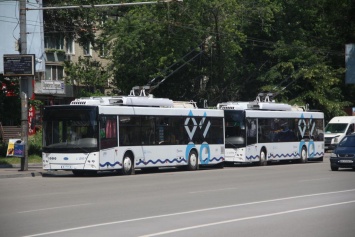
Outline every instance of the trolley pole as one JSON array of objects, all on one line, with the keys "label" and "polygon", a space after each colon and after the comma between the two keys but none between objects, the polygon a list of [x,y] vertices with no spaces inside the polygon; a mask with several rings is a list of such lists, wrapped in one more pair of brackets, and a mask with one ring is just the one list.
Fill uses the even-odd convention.
[{"label": "trolley pole", "polygon": [[[25,146],[23,157],[21,159],[21,167],[19,171],[28,171],[28,104],[27,106],[28,101],[27,99],[30,85],[28,77],[20,77],[19,85],[20,85],[21,110],[21,139]],[[19,8],[20,22],[20,54],[27,54],[27,45],[26,12],[26,0],[20,0]]]}]

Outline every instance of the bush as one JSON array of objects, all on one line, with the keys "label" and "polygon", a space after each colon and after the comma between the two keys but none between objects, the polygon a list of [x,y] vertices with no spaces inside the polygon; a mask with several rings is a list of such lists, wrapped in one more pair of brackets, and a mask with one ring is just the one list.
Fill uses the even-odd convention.
[{"label": "bush", "polygon": [[40,129],[38,130],[37,130],[35,135],[28,137],[28,145],[29,143],[28,154],[31,155],[36,155],[41,156],[42,154],[42,130]]},{"label": "bush", "polygon": [[[28,137],[28,145],[29,143],[28,152],[28,156],[34,155],[37,156],[42,156],[42,130],[40,129],[38,130],[37,130],[35,135],[31,136]],[[0,146],[0,157],[6,157],[8,145],[7,143],[2,143],[1,141]]]}]

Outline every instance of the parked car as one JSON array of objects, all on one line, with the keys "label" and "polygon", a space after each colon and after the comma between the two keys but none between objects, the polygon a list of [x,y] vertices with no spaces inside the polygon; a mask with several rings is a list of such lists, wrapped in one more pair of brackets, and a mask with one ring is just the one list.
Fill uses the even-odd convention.
[{"label": "parked car", "polygon": [[355,171],[355,133],[351,133],[353,134],[347,135],[339,142],[339,143],[336,147],[331,154],[330,161],[331,171],[336,171],[340,168],[351,168]]}]

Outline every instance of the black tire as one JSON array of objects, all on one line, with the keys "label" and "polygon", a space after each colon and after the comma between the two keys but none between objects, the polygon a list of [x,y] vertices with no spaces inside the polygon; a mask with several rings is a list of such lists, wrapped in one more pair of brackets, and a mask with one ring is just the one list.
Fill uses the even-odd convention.
[{"label": "black tire", "polygon": [[307,149],[304,147],[303,146],[301,152],[300,156],[301,154],[300,163],[307,163]]},{"label": "black tire", "polygon": [[266,154],[266,150],[264,149],[263,148],[260,152],[260,160],[258,164],[260,166],[266,166],[267,164]]},{"label": "black tire", "polygon": [[331,165],[331,170],[334,171],[338,171],[339,169],[339,167]]},{"label": "black tire", "polygon": [[187,170],[191,171],[196,170],[200,169],[199,168],[198,163],[198,156],[196,152],[197,151],[190,151],[189,157],[188,160]]},{"label": "black tire", "polygon": [[125,154],[122,161],[122,169],[119,170],[119,173],[122,175],[129,175],[134,174],[134,165],[132,156],[128,154]]}]

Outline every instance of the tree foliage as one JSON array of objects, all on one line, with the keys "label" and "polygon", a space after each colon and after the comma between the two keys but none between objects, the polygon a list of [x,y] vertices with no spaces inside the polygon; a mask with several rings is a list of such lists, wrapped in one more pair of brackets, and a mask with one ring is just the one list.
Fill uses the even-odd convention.
[{"label": "tree foliage", "polygon": [[105,93],[102,90],[108,83],[111,76],[109,72],[105,70],[105,69],[99,61],[86,57],[79,57],[78,62],[74,63],[69,61],[65,61],[65,71],[66,75],[65,80],[67,84],[75,85],[79,85],[84,88],[81,91],[79,96],[89,96],[93,94],[99,95],[103,95]]},{"label": "tree foliage", "polygon": [[[101,43],[105,43],[109,49],[111,64],[108,70],[113,74],[115,86],[126,95],[133,86],[151,85],[153,95],[182,100],[194,100],[198,102],[208,100],[210,105],[229,100],[253,100],[260,91],[274,92],[278,101],[301,104],[309,104],[310,108],[323,111],[328,118],[343,113],[344,107],[354,104],[355,100],[354,85],[344,85],[344,44],[355,42],[355,2],[348,0],[338,0],[336,8],[332,0],[303,1],[299,0],[223,0],[185,0],[181,2],[163,3],[152,5],[96,9],[62,10],[51,16],[52,22],[56,30],[73,31],[82,39],[95,36],[90,34],[93,22],[103,16],[107,16],[100,37],[91,39]],[[60,4],[86,4],[109,3],[114,1],[65,0]],[[56,5],[58,1],[46,1]],[[80,30],[87,26],[87,31]]]}]

